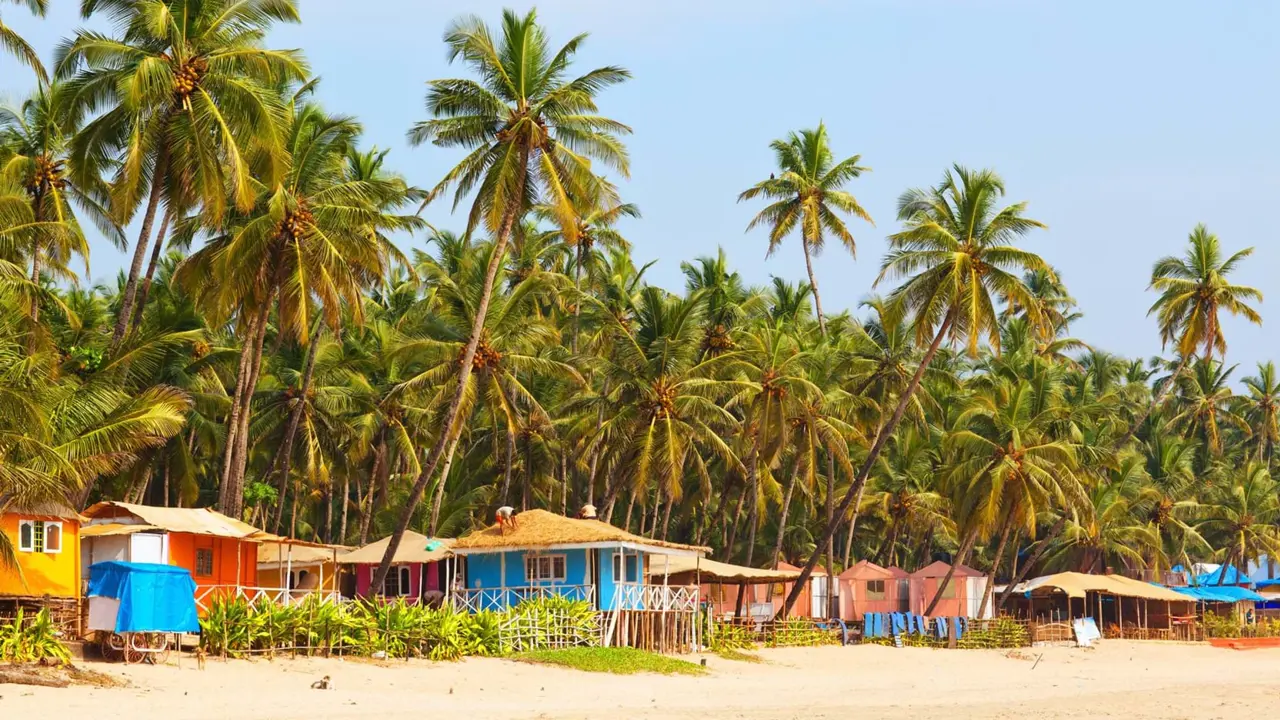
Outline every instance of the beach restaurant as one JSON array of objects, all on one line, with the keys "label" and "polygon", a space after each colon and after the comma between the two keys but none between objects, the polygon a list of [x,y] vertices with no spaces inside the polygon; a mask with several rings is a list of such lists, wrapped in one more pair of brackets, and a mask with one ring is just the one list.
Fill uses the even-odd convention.
[{"label": "beach restaurant", "polygon": [[650,557],[648,574],[651,583],[666,582],[670,585],[699,587],[700,602],[706,605],[717,618],[728,619],[744,617],[762,621],[772,619],[776,613],[774,600],[778,609],[785,597],[785,584],[793,583],[799,575],[799,570],[774,570],[755,568],[720,562],[699,557],[662,555]]},{"label": "beach restaurant", "polygon": [[[1194,599],[1169,588],[1117,575],[1097,575],[1074,572],[1064,572],[1030,579],[1014,587],[1010,607],[1016,615],[1032,620],[1037,626],[1037,640],[1055,639],[1040,634],[1062,631],[1070,638],[1070,623],[1075,618],[1092,617],[1104,636],[1135,639],[1194,639],[1196,615]],[[1003,588],[996,588],[996,597]]]}]

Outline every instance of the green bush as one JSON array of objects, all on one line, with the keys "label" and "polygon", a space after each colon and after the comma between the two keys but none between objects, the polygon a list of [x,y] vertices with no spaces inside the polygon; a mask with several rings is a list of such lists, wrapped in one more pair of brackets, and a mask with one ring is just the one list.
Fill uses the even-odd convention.
[{"label": "green bush", "polygon": [[60,638],[61,634],[54,625],[47,610],[42,608],[29,624],[25,621],[23,608],[19,608],[15,620],[10,624],[0,624],[0,661],[12,663],[34,663],[63,665],[71,663],[71,654]]}]

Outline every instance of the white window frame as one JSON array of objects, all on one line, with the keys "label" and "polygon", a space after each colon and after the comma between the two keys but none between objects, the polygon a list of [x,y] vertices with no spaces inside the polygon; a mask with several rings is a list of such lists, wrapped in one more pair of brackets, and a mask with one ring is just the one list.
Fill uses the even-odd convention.
[{"label": "white window frame", "polygon": [[[64,543],[64,532],[63,523],[59,521],[46,521],[44,524],[43,533],[44,545],[43,552],[49,554],[61,554]],[[59,541],[57,549],[49,549],[49,530],[52,526],[57,528]]]},{"label": "white window frame", "polygon": [[[567,582],[567,555],[562,553],[532,554],[525,555],[525,578],[527,584],[550,583],[562,583]],[[549,572],[544,576],[541,565],[544,561]],[[560,561],[561,573],[556,573],[556,559]]]},{"label": "white window frame", "polygon": [[[408,597],[412,595],[412,575],[409,566],[405,565],[393,565],[389,573],[384,579],[383,587],[380,589],[382,597]],[[395,595],[386,593],[387,587],[387,581],[392,577],[392,573],[395,573],[397,586]]]},{"label": "white window frame", "polygon": [[[20,520],[18,526],[18,541],[17,545],[20,552],[34,552],[35,529],[34,524],[38,521],[28,520]],[[24,546],[22,533],[24,527],[29,529],[28,536],[28,541]]]},{"label": "white window frame", "polygon": [[[614,582],[618,584],[640,584],[640,569],[643,557],[638,554],[627,555],[624,551],[619,551],[613,555],[614,561]],[[636,571],[634,580],[628,579],[626,570],[627,568],[627,560],[634,560],[634,567]]]}]

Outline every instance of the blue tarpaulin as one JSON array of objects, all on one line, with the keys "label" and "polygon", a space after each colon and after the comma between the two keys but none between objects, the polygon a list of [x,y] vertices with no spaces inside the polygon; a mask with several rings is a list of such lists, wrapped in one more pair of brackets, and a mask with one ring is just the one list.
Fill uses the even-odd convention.
[{"label": "blue tarpaulin", "polygon": [[187,569],[159,564],[108,561],[91,565],[88,596],[119,599],[119,608],[116,619],[116,632],[200,632],[195,602],[196,585]]},{"label": "blue tarpaulin", "polygon": [[1194,584],[1201,586],[1212,586],[1251,585],[1252,582],[1247,575],[1234,566],[1224,566],[1217,570],[1196,576]]},{"label": "blue tarpaulin", "polygon": [[1240,587],[1226,585],[1222,586],[1180,587],[1170,588],[1175,591],[1201,601],[1208,602],[1233,603],[1242,601],[1265,602],[1265,598],[1253,591]]}]

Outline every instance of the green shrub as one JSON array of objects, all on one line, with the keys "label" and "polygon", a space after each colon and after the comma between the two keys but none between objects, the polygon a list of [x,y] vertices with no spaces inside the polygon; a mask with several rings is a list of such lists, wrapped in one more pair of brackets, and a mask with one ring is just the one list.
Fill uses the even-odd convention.
[{"label": "green shrub", "polygon": [[12,663],[34,663],[63,665],[71,663],[71,654],[60,638],[61,634],[55,626],[47,610],[42,608],[29,624],[25,621],[23,608],[19,607],[14,623],[8,624],[0,624],[0,661]]}]

